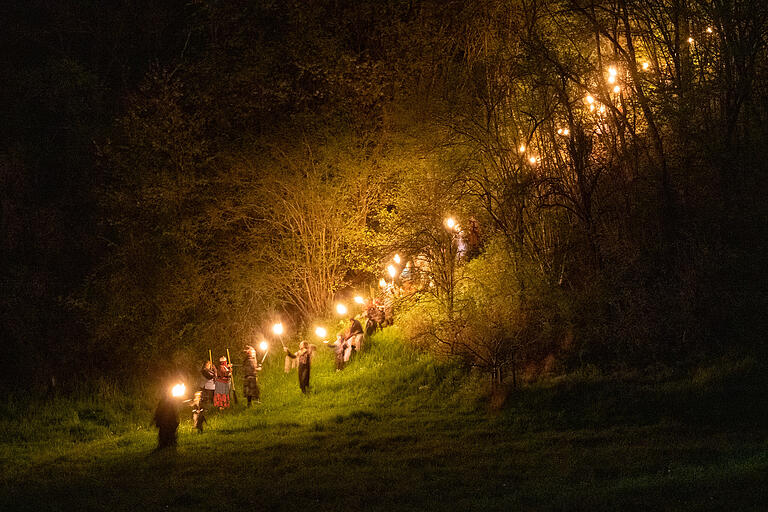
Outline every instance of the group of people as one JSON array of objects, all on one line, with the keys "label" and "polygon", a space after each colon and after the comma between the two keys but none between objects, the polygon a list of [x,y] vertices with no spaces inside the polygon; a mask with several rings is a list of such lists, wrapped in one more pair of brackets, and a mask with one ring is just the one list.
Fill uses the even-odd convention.
[{"label": "group of people", "polygon": [[[227,356],[220,356],[217,366],[213,364],[212,358],[204,362],[201,371],[202,379],[193,399],[187,400],[191,404],[193,425],[199,432],[203,431],[206,410],[212,407],[222,410],[230,407],[232,398],[237,402],[237,397],[233,384],[233,366]],[[351,316],[348,326],[338,334],[334,342],[324,341],[325,345],[334,350],[336,371],[340,371],[363,350],[365,336],[373,333],[376,329],[384,326],[386,321],[383,310],[373,303],[366,312],[367,319],[365,331],[359,320]],[[162,398],[155,413],[154,422],[159,428],[159,448],[176,445],[176,431],[179,423],[177,405],[171,396]],[[260,403],[260,389],[258,381],[258,374],[263,368],[253,347],[246,345],[242,367],[243,391],[249,408],[253,402]],[[305,394],[309,393],[311,364],[316,350],[314,345],[310,345],[307,341],[301,341],[298,351],[294,352],[285,347],[287,373],[294,365],[298,368],[298,376],[300,391]]]},{"label": "group of people", "polygon": [[[232,365],[226,356],[219,357],[218,365],[214,366],[211,360],[205,361],[201,371],[202,376],[201,389],[202,395],[200,404],[211,404],[220,410],[230,407],[230,396],[237,398],[233,388],[232,377]],[[250,407],[253,401],[260,402],[260,389],[258,383],[257,373],[262,369],[262,364],[258,361],[256,351],[253,347],[247,345],[244,349],[244,360],[242,367],[244,383],[243,387],[248,407]]]},{"label": "group of people", "polygon": [[[341,371],[357,353],[362,352],[365,335],[362,325],[356,318],[350,317],[348,327],[338,334],[335,341],[331,343],[325,339],[324,345],[334,350],[336,371]],[[286,360],[286,373],[290,371],[295,364],[298,370],[299,388],[305,394],[309,392],[311,365],[315,352],[315,346],[310,344],[306,341],[301,341],[299,350],[294,353],[285,346]]]}]

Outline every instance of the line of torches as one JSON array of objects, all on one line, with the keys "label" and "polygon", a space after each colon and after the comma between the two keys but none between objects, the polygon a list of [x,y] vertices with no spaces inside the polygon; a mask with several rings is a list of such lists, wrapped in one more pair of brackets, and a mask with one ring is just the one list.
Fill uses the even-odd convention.
[{"label": "line of torches", "polygon": [[[387,266],[387,272],[391,279],[389,284],[385,278],[381,278],[379,282],[380,287],[383,289],[390,285],[394,285],[395,280],[400,272],[399,267],[402,262],[402,257],[397,253],[393,256],[392,263]],[[443,224],[450,232],[461,232],[461,227],[454,217],[450,216],[444,219]],[[282,337],[285,331],[285,328],[281,321],[272,325],[272,331],[278,339],[283,347],[285,347]],[[172,397],[183,397],[187,391],[183,382],[172,386],[171,393]],[[328,332],[326,328],[321,326],[316,326],[315,331],[315,335],[325,343],[330,342],[327,338]],[[269,344],[266,340],[262,340],[258,345],[259,349],[263,354],[261,361],[262,364],[265,360],[269,350]],[[337,314],[342,317],[346,316],[349,310],[344,303],[338,302],[335,307]],[[361,295],[356,295],[353,299],[354,303],[361,306],[365,305],[365,300]]]}]

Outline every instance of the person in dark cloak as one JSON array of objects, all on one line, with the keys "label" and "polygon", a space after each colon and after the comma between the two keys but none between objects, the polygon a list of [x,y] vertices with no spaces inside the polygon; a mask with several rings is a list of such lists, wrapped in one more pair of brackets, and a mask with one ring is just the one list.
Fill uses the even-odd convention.
[{"label": "person in dark cloak", "polygon": [[153,422],[158,428],[158,450],[166,448],[175,448],[177,444],[177,430],[179,423],[178,408],[179,400],[171,395],[165,395],[160,401],[157,407],[153,418]]},{"label": "person in dark cloak", "polygon": [[243,364],[244,382],[244,393],[247,399],[247,407],[251,406],[252,400],[256,402],[257,404],[260,403],[260,391],[257,374],[262,368],[256,356],[256,350],[250,346],[246,346],[245,351],[245,359]]},{"label": "person in dark cloak", "polygon": [[298,360],[298,371],[299,385],[302,393],[307,394],[309,391],[309,387],[312,351],[308,341],[301,341],[299,350],[295,353],[293,353],[286,347],[284,347],[286,354],[289,358]]}]

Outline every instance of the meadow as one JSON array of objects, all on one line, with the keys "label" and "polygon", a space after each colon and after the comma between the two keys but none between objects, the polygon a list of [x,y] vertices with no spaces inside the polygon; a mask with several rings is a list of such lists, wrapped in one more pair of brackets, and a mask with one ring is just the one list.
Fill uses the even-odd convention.
[{"label": "meadow", "polygon": [[334,372],[330,351],[321,348],[313,368],[311,395],[300,394],[295,371],[286,376],[280,357],[269,358],[261,379],[262,403],[247,410],[242,401],[227,412],[209,414],[204,434],[193,431],[187,408],[182,408],[178,450],[154,451],[158,436],[149,423],[158,395],[129,393],[103,381],[94,396],[10,396],[0,404],[0,510],[384,510],[763,510],[768,509],[767,368],[755,358],[725,358],[693,370],[658,369],[610,376],[594,370],[546,378],[503,393],[490,394],[483,377],[408,349],[394,329],[376,335],[366,352],[342,372]]}]

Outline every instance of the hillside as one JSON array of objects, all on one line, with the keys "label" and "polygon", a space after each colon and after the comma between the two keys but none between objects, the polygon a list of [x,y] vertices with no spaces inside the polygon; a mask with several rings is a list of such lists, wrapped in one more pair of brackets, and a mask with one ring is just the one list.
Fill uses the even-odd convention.
[{"label": "hillside", "polygon": [[177,453],[153,453],[157,433],[148,426],[154,400],[132,398],[104,385],[93,401],[58,397],[45,403],[13,397],[2,404],[0,510],[211,510],[222,507],[240,510],[571,510],[601,509],[758,510],[768,504],[764,480],[768,467],[764,370],[752,360],[728,362],[684,376],[619,378],[582,374],[548,380],[510,393],[502,408],[491,407],[481,381],[457,368],[409,351],[392,329],[372,340],[370,351],[341,373],[333,371],[329,351],[321,351],[313,369],[311,396],[300,396],[295,373],[285,376],[279,358],[269,360],[261,382],[264,403],[248,411],[241,403],[231,411],[210,415],[204,434],[194,433],[184,412]]}]

